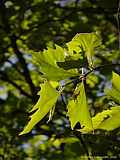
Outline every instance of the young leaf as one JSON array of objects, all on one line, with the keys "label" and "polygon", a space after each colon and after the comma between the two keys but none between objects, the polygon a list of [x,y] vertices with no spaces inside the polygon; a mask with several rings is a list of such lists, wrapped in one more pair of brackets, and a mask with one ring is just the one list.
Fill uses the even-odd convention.
[{"label": "young leaf", "polygon": [[117,73],[113,72],[112,75],[112,89],[105,89],[105,93],[109,96],[115,101],[119,103],[120,103],[120,77]]},{"label": "young leaf", "polygon": [[99,129],[103,129],[109,131],[113,130],[119,127],[120,127],[120,106],[115,106],[117,107],[112,107],[110,111],[109,112],[109,117],[102,122],[98,127]]},{"label": "young leaf", "polygon": [[20,134],[20,135],[25,134],[31,131],[32,128],[43,118],[44,118],[45,115],[52,109],[56,102],[59,95],[59,92],[56,91],[55,88],[52,87],[49,82],[44,82],[46,83],[42,84],[41,85],[40,97],[37,103],[33,108],[31,111],[33,111],[37,109],[37,110],[31,117],[31,119],[27,125],[24,129]]},{"label": "young leaf", "polygon": [[88,61],[91,66],[92,62],[92,57],[94,54],[94,49],[99,46],[100,46],[101,42],[101,40],[98,34],[96,33],[79,33],[81,34],[76,34],[76,36],[68,43],[67,44],[68,48],[70,52],[71,53],[75,52],[74,51],[78,53],[82,52],[83,51],[84,51],[86,56],[87,56]]},{"label": "young leaf", "polygon": [[82,83],[77,87],[75,92],[78,94],[76,99],[74,100],[70,100],[68,103],[68,114],[71,124],[71,128],[73,129],[77,122],[80,122],[81,127],[85,127],[92,128],[92,123],[89,111],[87,102],[85,93],[84,84]]},{"label": "young leaf", "polygon": [[60,68],[57,64],[57,62],[63,62],[65,60],[65,56],[64,49],[60,48],[62,47],[56,46],[56,49],[48,48],[48,49],[43,51],[43,53],[34,53],[33,55],[34,63],[38,65],[38,68],[39,66],[43,74],[43,77],[47,78],[49,80],[57,81],[65,79],[71,77],[76,76],[79,74],[75,71],[77,70],[69,70],[67,71],[62,68]]},{"label": "young leaf", "polygon": [[81,132],[86,133],[91,132],[94,128],[94,130],[97,129],[103,129],[109,131],[113,130],[119,127],[120,127],[120,106],[114,106],[116,107],[112,107],[108,110],[104,110],[103,112],[99,113],[92,118],[93,129],[87,128],[89,127],[83,127],[85,128],[78,130]]}]

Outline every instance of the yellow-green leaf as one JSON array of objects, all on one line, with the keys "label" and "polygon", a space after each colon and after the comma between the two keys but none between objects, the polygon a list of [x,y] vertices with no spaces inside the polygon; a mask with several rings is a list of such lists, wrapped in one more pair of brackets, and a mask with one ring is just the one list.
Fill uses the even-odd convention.
[{"label": "yellow-green leaf", "polygon": [[34,53],[33,55],[33,59],[36,66],[37,64],[43,74],[43,77],[47,78],[49,80],[58,81],[71,77],[77,76],[78,74],[76,70],[74,69],[67,70],[67,71],[62,68],[60,68],[57,64],[57,62],[63,62],[65,60],[65,56],[64,49],[58,46],[56,46],[56,49],[50,48],[49,47],[46,51],[45,49],[42,53]]},{"label": "yellow-green leaf", "polygon": [[68,114],[71,125],[72,130],[78,121],[79,122],[81,126],[81,127],[85,127],[92,128],[92,123],[90,115],[88,106],[87,102],[86,97],[84,86],[84,85],[82,82],[77,88],[75,92],[78,94],[76,99],[74,101],[74,99],[69,101],[68,106]]},{"label": "yellow-green leaf", "polygon": [[119,103],[120,103],[120,77],[117,73],[113,72],[112,75],[112,88],[110,89],[106,88],[105,91],[106,94],[115,101]]},{"label": "yellow-green leaf", "polygon": [[111,107],[110,109],[102,111],[102,112],[95,115],[92,119],[93,129],[87,128],[89,127],[83,127],[85,128],[78,130],[84,133],[87,133],[92,131],[96,129],[101,129],[109,131],[113,130],[119,127],[120,127],[120,106],[114,106],[116,107]]},{"label": "yellow-green leaf", "polygon": [[79,33],[81,34],[76,34],[76,36],[67,44],[69,52],[72,53],[75,51],[77,53],[81,53],[79,52],[84,51],[86,56],[87,56],[88,61],[91,66],[92,62],[92,57],[94,54],[95,53],[94,50],[96,47],[100,46],[101,42],[101,40],[100,36],[96,33]]},{"label": "yellow-green leaf", "polygon": [[27,125],[24,129],[20,134],[20,135],[25,134],[31,131],[31,130],[40,120],[44,118],[44,117],[52,108],[55,104],[59,95],[59,92],[55,90],[56,89],[52,87],[50,83],[46,81],[46,82],[43,83],[45,84],[41,84],[41,86],[40,97],[38,101],[31,111],[33,111],[37,109],[37,111],[31,116],[31,120],[29,121]]}]

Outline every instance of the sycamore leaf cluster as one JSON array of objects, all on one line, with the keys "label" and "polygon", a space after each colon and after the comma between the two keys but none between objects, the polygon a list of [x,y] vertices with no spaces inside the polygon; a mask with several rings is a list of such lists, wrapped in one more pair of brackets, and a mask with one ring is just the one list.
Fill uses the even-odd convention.
[{"label": "sycamore leaf cluster", "polygon": [[[83,69],[84,58],[85,56],[88,62],[90,68],[91,64],[93,67],[93,57],[97,48],[101,46],[101,39],[97,33],[83,33],[81,34],[77,34],[71,41],[66,44],[68,48],[63,48],[55,44],[55,48],[48,48],[42,52],[38,52],[33,54],[33,58],[34,64],[38,67],[40,71],[43,75],[44,82],[40,85],[41,89],[39,93],[40,98],[31,111],[31,112],[35,112],[30,116],[30,120],[24,129],[19,135],[25,134],[30,132],[34,126],[44,118],[49,112],[51,117],[53,115],[56,103],[60,95],[64,90],[64,88],[61,89],[61,80],[70,80],[70,78],[74,78],[84,76],[84,74],[79,72],[78,67],[79,66]],[[120,125],[120,106],[114,106],[107,110],[102,111],[102,112],[95,115],[96,116],[91,117],[90,109],[88,104],[86,95],[86,91],[83,77],[77,85],[72,95],[76,95],[75,98],[71,97],[68,101],[67,109],[68,111],[67,115],[69,118],[72,131],[78,122],[82,128],[78,130],[83,133],[88,133],[93,131],[97,129],[103,129],[109,131],[119,127]],[[113,72],[112,83],[112,89],[106,89],[105,92],[108,96],[115,101],[120,102],[120,76]],[[74,66],[70,65],[75,62],[79,64]],[[68,67],[65,65],[68,64]]]}]

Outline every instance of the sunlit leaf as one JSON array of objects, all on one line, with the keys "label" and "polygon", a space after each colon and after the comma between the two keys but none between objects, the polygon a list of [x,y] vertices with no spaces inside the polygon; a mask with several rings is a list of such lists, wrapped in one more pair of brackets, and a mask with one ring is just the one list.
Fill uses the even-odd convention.
[{"label": "sunlit leaf", "polygon": [[95,53],[94,50],[96,47],[100,46],[101,42],[101,40],[98,34],[96,33],[79,33],[81,34],[76,34],[76,36],[67,44],[68,48],[68,49],[70,52],[71,53],[75,53],[73,52],[79,53],[83,51],[84,51],[86,56],[87,56],[88,61],[91,66],[92,62],[92,57],[94,54]]},{"label": "sunlit leaf", "polygon": [[72,130],[74,128],[77,122],[79,122],[81,126],[81,127],[85,127],[85,126],[89,128],[92,128],[92,123],[90,115],[88,106],[85,93],[84,84],[82,83],[77,87],[76,92],[78,94],[76,99],[70,100],[68,104],[68,114],[70,121]]},{"label": "sunlit leaf", "polygon": [[75,71],[77,70],[69,70],[67,71],[62,68],[60,68],[57,64],[57,62],[63,62],[65,58],[65,56],[64,49],[58,46],[56,46],[56,49],[51,48],[47,48],[49,49],[43,51],[43,53],[34,53],[33,55],[34,63],[38,65],[38,66],[41,70],[43,74],[43,77],[47,78],[49,80],[57,81],[65,79],[71,77],[76,76],[79,74]]},{"label": "sunlit leaf", "polygon": [[53,88],[56,88],[59,84],[59,82],[55,81],[49,81],[49,82]]},{"label": "sunlit leaf", "polygon": [[106,94],[115,101],[119,103],[120,103],[120,77],[117,73],[113,72],[112,75],[112,88],[110,89],[106,88],[105,91]]},{"label": "sunlit leaf", "polygon": [[37,103],[33,108],[31,111],[33,111],[37,109],[37,110],[31,117],[31,119],[27,125],[24,129],[20,134],[20,135],[25,134],[31,131],[32,128],[43,118],[44,118],[45,115],[52,109],[56,102],[59,95],[59,92],[54,89],[50,84],[49,82],[44,82],[46,83],[42,84],[41,85],[40,97]]},{"label": "sunlit leaf", "polygon": [[120,127],[120,106],[114,106],[116,107],[112,107],[108,110],[104,110],[103,112],[99,113],[92,118],[93,129],[87,128],[89,127],[85,127],[82,129],[80,129],[81,132],[86,133],[91,132],[94,128],[94,130],[97,129],[101,129],[109,131],[113,130],[119,127]]},{"label": "sunlit leaf", "polygon": [[110,111],[109,110],[109,114],[108,118],[105,119],[98,127],[99,129],[103,129],[109,131],[113,130],[119,127],[120,127],[120,106],[116,106],[118,107],[112,107]]}]

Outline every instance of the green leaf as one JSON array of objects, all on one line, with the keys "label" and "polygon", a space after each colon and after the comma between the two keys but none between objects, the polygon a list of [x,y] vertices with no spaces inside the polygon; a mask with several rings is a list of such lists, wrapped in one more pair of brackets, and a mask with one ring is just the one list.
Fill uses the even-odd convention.
[{"label": "green leaf", "polygon": [[115,102],[120,103],[120,77],[117,73],[113,72],[112,75],[112,88],[110,89],[106,88],[105,91],[106,94],[115,101]]},{"label": "green leaf", "polygon": [[97,129],[101,129],[109,131],[113,130],[119,127],[120,127],[120,106],[114,106],[116,107],[112,107],[108,110],[104,110],[103,112],[99,113],[92,118],[93,129],[87,128],[89,127],[83,127],[85,128],[78,130],[84,133],[87,133],[93,131],[94,128],[94,130]]},{"label": "green leaf", "polygon": [[84,84],[82,83],[76,88],[75,92],[77,92],[74,94],[78,94],[76,99],[74,100],[70,100],[68,104],[68,114],[71,124],[71,128],[73,129],[77,122],[80,122],[81,127],[85,127],[92,128],[92,123],[89,111],[87,102],[86,97],[84,86]]},{"label": "green leaf", "polygon": [[65,79],[71,77],[78,76],[78,74],[76,70],[69,70],[67,71],[62,68],[60,68],[57,64],[57,62],[63,62],[65,58],[65,56],[64,49],[56,45],[56,49],[51,48],[47,48],[49,49],[43,51],[43,53],[34,53],[33,55],[34,63],[38,65],[38,66],[41,70],[43,74],[43,77],[47,78],[49,80],[57,81]]},{"label": "green leaf", "polygon": [[31,131],[31,130],[40,120],[44,118],[44,117],[54,106],[56,102],[59,95],[59,92],[55,90],[56,89],[52,87],[50,83],[46,81],[46,82],[43,83],[45,84],[41,84],[41,90],[39,94],[40,94],[40,97],[38,101],[31,111],[35,111],[37,108],[37,110],[31,117],[31,119],[27,125],[24,129],[20,134],[20,135],[25,134]]},{"label": "green leaf", "polygon": [[86,56],[87,56],[88,61],[91,66],[92,62],[92,56],[93,56],[95,52],[94,51],[95,48],[101,45],[101,41],[100,36],[96,33],[79,33],[81,34],[76,34],[76,35],[68,44],[67,42],[68,49],[70,53],[74,54],[74,50],[77,53],[79,53],[83,51],[84,51]]},{"label": "green leaf", "polygon": [[117,107],[112,107],[110,111],[108,111],[109,113],[109,118],[105,119],[98,127],[99,129],[103,129],[109,131],[113,130],[119,127],[120,127],[120,106],[115,106]]}]

